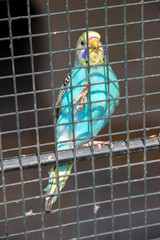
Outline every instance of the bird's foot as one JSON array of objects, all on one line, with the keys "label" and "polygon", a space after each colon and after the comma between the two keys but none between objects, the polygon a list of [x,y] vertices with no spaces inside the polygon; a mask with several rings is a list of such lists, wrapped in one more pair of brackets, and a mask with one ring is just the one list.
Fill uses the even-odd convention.
[{"label": "bird's foot", "polygon": [[[88,92],[88,88],[89,87],[85,86],[84,87],[82,91],[77,97],[73,103],[74,104],[76,104],[79,100],[80,98],[81,100],[80,104],[81,103],[80,105],[77,105],[77,110],[79,110],[79,111],[83,109],[83,104],[86,103],[86,96]],[[88,81],[87,81],[85,85],[87,85],[88,83]]]},{"label": "bird's foot", "polygon": [[[93,145],[96,145],[98,147],[98,151],[101,151],[101,146],[104,145],[110,145],[110,142],[108,141],[93,141]],[[84,147],[92,146],[92,142],[88,142],[88,143],[83,144],[83,148]],[[113,145],[111,142],[111,149]]]}]

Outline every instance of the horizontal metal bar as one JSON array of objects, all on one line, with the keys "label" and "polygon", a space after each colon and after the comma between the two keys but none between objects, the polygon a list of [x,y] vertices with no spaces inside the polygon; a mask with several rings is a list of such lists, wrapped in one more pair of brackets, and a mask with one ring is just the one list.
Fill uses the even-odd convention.
[{"label": "horizontal metal bar", "polygon": [[[47,93],[53,91],[50,89],[41,89],[43,90],[30,91],[24,92],[20,92],[15,95],[20,96],[22,96],[31,95],[35,93],[37,94],[40,93]],[[145,75],[145,79],[152,78],[160,77],[160,74],[153,74],[149,75]],[[1,94],[0,99],[8,98],[11,98],[15,96],[13,93],[11,94],[2,95]],[[138,76],[140,77],[129,77],[128,76],[127,81],[133,81],[138,80],[142,78],[142,76]],[[151,92],[147,93],[146,91],[145,96],[146,96],[158,94],[160,94],[159,90],[158,92]],[[142,94],[135,94],[137,95],[132,95],[128,96],[128,98],[140,97],[144,95]],[[125,78],[122,78],[118,79],[118,82],[124,82],[125,80]],[[48,106],[47,108],[43,108],[37,109],[38,111],[41,110],[48,110],[49,108]],[[26,111],[22,111],[20,112],[19,110],[19,113],[28,112],[28,111],[32,111],[33,110],[28,110]],[[57,90],[59,90],[62,88],[60,87],[57,87],[53,89]],[[119,97],[119,99],[123,99],[127,98],[125,96],[123,97]],[[9,114],[15,114],[15,112],[10,112],[12,113],[6,113]],[[3,116],[3,114],[0,114],[0,116]],[[12,76],[8,76],[9,78]],[[53,107],[49,107],[52,108],[53,110]],[[1,76],[0,79],[1,81]],[[67,90],[67,87],[66,88]]]},{"label": "horizontal metal bar", "polygon": [[[160,136],[155,136],[144,139],[135,139],[127,141],[124,141],[114,142],[111,149],[109,145],[102,146],[102,148],[100,152],[99,152],[97,147],[93,147],[93,152],[94,158],[99,158],[107,156],[109,156],[112,151],[113,156],[114,155],[122,155],[126,154],[128,149],[130,153],[138,152],[143,151],[145,147],[147,151],[148,150],[152,150],[159,149],[160,147]],[[22,156],[21,160],[22,162],[22,167],[24,168],[28,168],[37,167],[39,162],[39,160],[41,165],[47,165],[56,164],[56,158],[55,153],[44,153],[40,155],[40,159],[37,158],[37,155],[34,155]],[[15,170],[20,168],[20,161],[18,157],[16,158],[4,159],[3,162],[3,169],[4,171],[8,171]],[[76,151],[75,156],[77,160],[77,161],[88,160],[92,155],[92,151],[90,147],[87,147],[83,148],[77,148]],[[67,150],[63,151],[58,152],[58,160],[60,164],[62,163],[73,162],[74,160],[74,151],[72,150]],[[0,171],[2,170],[0,166]]]},{"label": "horizontal metal bar", "polygon": [[[45,52],[38,52],[34,53],[31,55],[32,54],[27,54],[15,55],[14,58],[15,59],[30,58],[32,56],[37,57],[42,56],[46,56],[50,53],[47,51]],[[117,42],[106,45],[109,47],[120,46],[124,45],[124,41],[120,42]],[[67,52],[68,54],[68,49],[63,49],[59,50],[55,50],[51,51],[52,54],[65,53]],[[144,42],[148,42],[159,41],[160,39],[160,37],[156,37],[152,38],[148,38],[144,39]],[[133,40],[131,41],[127,41],[127,45],[132,44],[140,43],[143,41],[139,40]],[[0,61],[6,61],[11,60],[11,57],[9,56],[5,57],[0,57]],[[76,51],[76,48],[71,48],[70,51]]]},{"label": "horizontal metal bar", "polygon": [[[30,15],[30,19],[31,18],[46,17],[47,15],[47,13],[42,13],[44,14],[38,14]],[[12,21],[14,20],[27,19],[28,19],[28,16],[17,16],[19,17],[15,16],[17,17],[11,17]],[[62,11],[58,12],[52,12],[51,11],[50,16],[66,14],[66,11]],[[118,5],[107,6],[108,9],[124,7],[124,5],[122,4],[116,4]],[[72,13],[83,12],[86,10],[84,9],[75,9],[73,10],[69,10],[69,13]],[[88,8],[88,11],[102,10],[105,8],[103,7],[98,7],[94,8]],[[150,4],[157,3],[160,1],[158,0],[152,0],[150,1],[144,2],[143,4]],[[126,3],[126,6],[133,6],[140,5],[141,3],[142,2],[138,2],[136,3]],[[8,21],[8,18],[2,18],[1,17],[0,22],[4,21]]]},{"label": "horizontal metal bar", "polygon": [[[25,110],[22,110],[18,112],[18,115],[23,114],[34,113],[35,111],[35,109],[29,109]],[[0,114],[0,117],[7,117],[16,115],[16,112],[12,111],[14,112],[8,112]],[[53,110],[53,107],[51,106],[47,106],[49,107],[37,108],[36,111],[39,112],[51,110]],[[159,95],[160,93],[160,92],[148,92],[150,93],[145,93],[145,97],[148,96],[152,96]],[[138,98],[139,97],[143,97],[143,94],[135,94],[137,95],[133,95],[127,96],[128,99]],[[156,112],[160,111],[159,107],[158,109],[147,110],[145,111],[146,115],[148,113]],[[127,114],[130,116],[141,114],[144,112],[142,111],[138,112],[133,112]],[[112,118],[126,116],[126,114],[118,114],[120,115],[116,115],[112,116]],[[96,100],[98,101],[92,101],[92,103],[100,102],[104,102],[104,101],[108,102],[108,99],[104,100],[100,100],[102,101]],[[126,95],[121,97],[117,98],[117,100],[121,100],[126,99]],[[64,106],[62,105],[54,108],[63,108]],[[70,104],[66,105],[65,104],[65,107],[69,107],[72,105]],[[74,104],[76,105],[80,104],[78,103]],[[25,129],[21,129],[22,132]],[[43,127],[47,127],[46,125]],[[1,134],[5,134],[5,131],[4,133]],[[6,96],[3,97],[6,98]],[[16,132],[18,131],[16,130],[15,130]],[[6,132],[9,133],[9,131]],[[0,98],[1,100],[1,96]],[[100,119],[102,119],[101,117]],[[64,123],[63,125],[65,125]],[[13,95],[14,97],[14,94]]]},{"label": "horizontal metal bar", "polygon": [[[16,79],[17,78],[29,76],[32,76],[32,73],[30,72],[26,72],[28,73],[21,73],[15,74]],[[50,73],[50,70],[42,70],[44,71],[40,71],[36,72],[35,70],[34,74],[35,76],[40,75],[46,74]],[[69,71],[69,68],[58,68],[53,70],[54,73],[58,72]],[[11,75],[3,75],[5,76],[0,76],[0,80],[2,80],[10,78],[12,79],[14,77]],[[156,56],[152,57],[147,57],[143,59],[146,61],[155,59],[159,59],[160,58],[159,56]],[[123,61],[119,61],[111,62],[110,63],[111,66],[117,64],[123,64],[125,63],[124,59]],[[142,58],[138,58],[136,59],[131,59],[126,62],[135,62],[142,61]],[[85,67],[76,67],[77,70],[78,69],[83,68]],[[138,77],[133,77],[135,78],[129,78],[129,80],[134,79],[135,79]],[[149,75],[144,75],[144,78],[147,78],[148,76]],[[154,74],[152,76],[156,75],[155,76],[160,75],[158,74]],[[120,81],[124,79],[119,79],[121,80],[117,80]],[[71,68],[74,69],[75,69],[75,68]],[[139,78],[140,78],[139,76],[138,79]]]},{"label": "horizontal metal bar", "polygon": [[[44,33],[40,33],[32,34],[32,38],[37,37],[44,37],[48,36],[48,32],[42,32]],[[12,39],[14,40],[18,39],[16,40],[26,39],[24,38],[28,39],[28,35],[16,35],[18,36],[13,36]],[[108,28],[119,27],[124,27],[124,23],[123,22],[121,23],[116,23],[108,25]],[[66,34],[67,32],[67,30],[60,30],[62,31],[57,31],[51,32],[51,35],[62,34]],[[145,20],[143,22],[145,24],[155,22],[159,22],[159,18],[155,19],[151,19]],[[131,22],[126,22],[126,26],[138,24],[142,24],[142,22],[143,21],[137,21],[133,22],[133,21]],[[71,28],[70,33],[75,32],[82,31],[86,31],[86,28],[82,27],[84,28],[72,29]],[[90,30],[99,29],[104,29],[105,27],[103,24],[102,26],[90,27]],[[9,37],[3,37],[5,38],[0,38],[0,41],[5,41],[9,40]]]},{"label": "horizontal metal bar", "polygon": [[[137,199],[146,197],[155,196],[159,196],[160,194],[160,192],[151,192],[149,193],[143,194],[145,193],[133,195],[129,198],[132,199]],[[123,197],[114,198],[113,201],[114,202],[118,202],[128,200],[128,196],[125,196]],[[25,197],[25,201],[38,200],[40,199],[40,196],[38,195],[31,197]],[[19,203],[23,202],[23,199],[21,198],[13,200],[10,201],[7,201],[7,205],[16,203],[17,205],[17,201]],[[106,184],[102,185],[97,185],[96,184],[95,189],[103,188],[106,188],[111,186],[111,184]],[[93,190],[93,185],[92,187],[80,188],[79,187],[78,192]],[[74,193],[76,192],[76,188],[75,190],[62,191],[60,195],[64,195],[70,193]],[[79,208],[91,206],[93,204],[91,201],[90,203],[80,204],[79,203]],[[107,200],[103,201],[98,201],[96,202],[98,205],[101,204],[111,203],[112,201],[113,200]],[[61,208],[61,211],[64,211],[76,208],[76,206],[72,206],[68,207]],[[124,181],[126,182],[114,183],[113,182],[113,186],[121,185],[124,184],[128,184],[128,181]],[[131,183],[138,182],[144,182],[144,178],[142,179],[136,179],[134,182],[132,179]],[[147,181],[150,180],[160,179],[156,177],[154,179],[154,177],[150,179],[148,178],[146,178]],[[6,203],[2,202],[1,201],[0,206],[2,206]],[[8,221],[12,220],[12,218],[8,218]],[[6,220],[0,220],[0,223],[4,221]],[[45,198],[46,196],[44,195],[43,197]],[[16,186],[17,184],[13,185]],[[47,181],[49,179],[48,177]],[[7,187],[6,184],[5,186]],[[53,212],[55,211],[54,209]],[[31,181],[30,182],[31,184]],[[32,182],[33,184],[33,181]]]},{"label": "horizontal metal bar", "polygon": [[[131,214],[134,215],[140,214],[145,212],[145,211],[143,208],[142,210],[132,211]],[[128,212],[123,212],[125,213],[115,214],[114,215],[115,219],[116,218],[124,216],[127,216],[128,214]],[[13,221],[18,220],[23,218],[22,214],[21,216],[14,217],[10,218],[8,218],[8,221]],[[160,207],[155,207],[157,208],[151,208],[147,209],[147,212],[159,211],[160,209]],[[28,217],[37,216],[41,214],[40,212],[34,212],[36,213],[32,213],[28,215],[25,216]],[[89,207],[93,206],[93,203],[88,203],[90,204],[85,204],[78,206],[81,208],[85,207]],[[75,209],[76,207],[77,206],[73,206],[69,207],[65,209],[61,208],[61,211]],[[112,216],[108,216],[104,217],[100,217],[96,219],[98,220],[102,220],[102,218],[105,219],[110,219],[111,217]],[[100,202],[97,202],[98,206],[100,204],[105,204],[109,201],[104,201]],[[86,220],[82,220],[81,223],[85,223],[89,221],[92,221],[92,219],[88,219]],[[52,214],[57,212],[60,210],[58,209],[54,210],[51,211]],[[76,224],[76,222],[70,222],[71,226],[73,224]],[[0,219],[0,223],[1,223],[5,221],[3,218],[1,221]],[[57,225],[52,228],[56,228],[59,226]],[[127,199],[128,198],[124,199],[127,200]],[[45,213],[44,211],[43,213]]]},{"label": "horizontal metal bar", "polygon": [[[158,223],[153,223],[145,225],[141,225],[133,227],[132,226],[132,230],[142,229],[146,227],[146,225],[149,229],[149,227],[153,227],[160,226],[160,223],[156,222]],[[114,230],[114,233],[118,233],[127,232],[129,231],[129,228],[121,228],[123,229]],[[37,232],[41,232],[43,230],[40,228],[38,229],[30,230],[26,231],[28,235],[29,234]],[[73,226],[77,224],[77,222],[71,222],[69,223],[63,224],[60,226],[64,227]],[[93,217],[92,219],[89,219],[80,221],[80,224],[84,224],[87,223],[92,222],[94,221]],[[111,216],[105,216],[107,217],[102,217],[96,218],[96,221],[106,220],[107,219],[111,219]],[[45,231],[54,229],[59,228],[59,225],[55,225],[57,226],[53,226],[45,227]],[[108,232],[98,233],[95,235],[98,236],[108,235],[112,234],[112,231]],[[24,235],[24,232],[18,232],[20,233],[9,234],[9,237],[17,236],[22,235]],[[78,239],[85,239],[90,238],[96,236],[94,235],[88,235],[86,236],[81,237]],[[118,215],[114,215],[114,217],[119,217],[128,216],[128,213],[124,213]],[[135,213],[138,213],[136,214],[144,213],[144,210],[141,211]],[[0,239],[4,239],[5,236],[1,236]]]},{"label": "horizontal metal bar", "polygon": [[[14,151],[19,151],[19,148],[17,147],[13,148],[9,148],[2,150],[2,153]],[[34,148],[38,148],[37,147],[36,143],[35,145],[31,144],[33,145],[21,146],[21,150]],[[40,148],[41,147],[55,145],[55,143],[53,142],[46,142],[48,143],[39,143]],[[147,127],[146,130],[147,131],[155,130],[160,129],[160,126],[154,126],[152,127]],[[143,132],[144,129],[142,128],[138,128],[140,129],[136,129],[130,130],[130,134],[131,133]],[[126,134],[127,132],[126,130],[124,131],[112,133],[112,136],[115,136],[121,134]],[[108,134],[102,134],[100,135],[96,136],[98,137],[105,137],[110,135]],[[25,130],[23,128],[23,131],[27,131],[28,129],[31,130],[36,130],[33,128],[29,128]],[[47,127],[45,126],[43,126],[38,128],[42,129],[44,129]],[[50,127],[53,127],[53,125],[47,125],[48,129]],[[16,131],[11,131],[9,132],[5,132],[8,133],[13,133]],[[126,116],[126,114],[122,115],[120,116]],[[114,114],[112,117],[116,117]],[[3,133],[4,135],[4,132]]]}]

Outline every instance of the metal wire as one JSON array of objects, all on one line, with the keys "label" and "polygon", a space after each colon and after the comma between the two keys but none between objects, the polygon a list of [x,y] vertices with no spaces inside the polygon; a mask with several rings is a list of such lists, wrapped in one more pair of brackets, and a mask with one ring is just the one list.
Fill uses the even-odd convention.
[{"label": "metal wire", "polygon": [[[16,93],[17,93],[16,81],[15,72],[15,67],[14,56],[13,45],[12,30],[11,23],[10,6],[9,1],[7,1],[8,19],[9,30],[10,48],[11,57],[12,67],[12,76],[13,80],[14,96],[15,105],[16,117],[17,137],[18,135],[18,153],[19,157],[20,173],[21,186],[22,198],[23,213],[24,231],[24,235],[25,239],[27,239],[26,228],[25,208],[24,193],[23,175],[23,174],[21,158],[21,142],[19,129],[20,129],[19,119],[18,106],[18,101]],[[7,231],[8,232],[8,228]],[[6,234],[8,235],[8,233]]]},{"label": "metal wire", "polygon": [[[159,173],[160,165],[159,150],[160,146],[159,103],[160,90],[159,86],[160,70],[159,63],[160,57],[157,50],[160,39],[158,32],[159,16],[158,12],[159,0],[130,2],[126,0],[119,1],[81,1],[76,4],[68,0],[55,3],[48,0],[38,3],[36,11],[31,1],[27,0],[24,13],[15,11],[17,5],[13,0],[0,1],[0,9],[4,9],[0,18],[0,27],[2,26],[0,41],[2,48],[0,52],[0,79],[1,83],[0,96],[0,116],[1,120],[0,149],[0,239],[47,239],[84,239],[160,239],[159,222],[160,210],[160,177]],[[108,76],[109,72],[108,66],[111,65],[117,76],[121,91],[118,99],[120,103],[115,113],[111,116],[109,107],[108,126],[96,137],[102,139],[109,139],[109,145],[102,146],[101,152],[93,144],[91,101],[91,82],[88,83],[89,95],[89,105],[91,120],[91,138],[84,138],[92,143],[91,147],[76,148],[75,124],[74,120],[73,101],[68,106],[72,107],[73,149],[57,152],[57,130],[55,102],[62,82],[67,72],[71,74],[74,67],[72,58],[76,50],[75,45],[77,39],[83,31],[95,30],[101,33],[104,46],[107,50],[106,55],[106,64]],[[56,165],[57,170],[58,199],[50,214],[45,214],[44,205],[45,196],[43,191],[49,179],[47,172],[51,165]],[[74,168],[63,191],[59,192],[59,164],[74,163]],[[26,23],[24,29],[20,28],[18,23]],[[72,101],[73,99],[72,80],[70,86]],[[110,106],[109,90],[106,102]],[[90,66],[88,61],[88,76],[90,76]],[[158,30],[152,32],[152,27]],[[6,34],[6,23],[8,27]],[[94,119],[99,120],[104,118]]]}]

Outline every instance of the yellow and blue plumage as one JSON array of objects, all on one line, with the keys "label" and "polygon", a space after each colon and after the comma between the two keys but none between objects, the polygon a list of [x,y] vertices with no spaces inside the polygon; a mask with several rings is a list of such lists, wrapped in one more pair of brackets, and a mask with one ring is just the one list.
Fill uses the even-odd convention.
[{"label": "yellow and blue plumage", "polygon": [[[109,115],[113,113],[115,108],[118,104],[119,92],[119,85],[116,77],[110,66],[108,68],[108,77],[107,74],[107,67],[105,63],[105,51],[101,43],[101,37],[96,31],[88,31],[88,42],[87,39],[87,34],[83,33],[77,41],[76,50],[76,55],[74,68],[72,71],[72,76],[68,77],[62,86],[62,90],[60,91],[56,105],[58,118],[57,123],[57,133],[58,151],[73,148],[74,146],[73,141],[73,134],[75,137],[75,146],[78,147],[88,144],[92,136],[95,137],[108,121]],[[58,191],[57,180],[57,172],[58,172],[59,182],[59,191],[61,191],[72,169],[73,163],[59,165],[58,171],[55,166],[52,167],[49,173],[49,177],[50,177],[48,185],[45,190],[49,196],[46,196],[45,211],[50,212],[52,205],[56,200]],[[93,143],[99,144],[99,142],[93,142]],[[89,115],[91,111],[92,116]],[[89,71],[87,70],[89,65]],[[71,119],[73,115],[74,119]],[[72,133],[74,128],[74,134]],[[88,55],[89,57],[89,63],[88,60]]]}]

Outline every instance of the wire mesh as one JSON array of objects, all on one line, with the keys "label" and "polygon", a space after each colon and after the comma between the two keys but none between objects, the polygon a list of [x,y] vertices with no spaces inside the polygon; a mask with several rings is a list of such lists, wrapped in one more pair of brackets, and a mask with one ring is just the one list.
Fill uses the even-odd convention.
[{"label": "wire mesh", "polygon": [[[1,84],[0,93],[0,122],[1,126],[0,145],[1,172],[0,189],[0,239],[113,239],[160,239],[160,187],[160,163],[159,152],[160,142],[159,129],[160,65],[159,46],[160,42],[159,13],[159,0],[133,1],[121,0],[109,1],[74,1],[70,0],[56,1],[19,1],[7,0],[0,2],[0,80]],[[116,75],[120,86],[119,105],[113,115],[109,114],[109,122],[99,134],[96,139],[109,140],[110,145],[102,146],[101,152],[94,146],[76,149],[74,136],[74,148],[66,151],[57,151],[55,102],[62,83],[68,73],[71,73],[74,66],[76,40],[84,32],[89,30],[95,30],[101,34],[103,43],[107,51],[106,62],[110,64]],[[74,162],[74,167],[64,189],[58,193],[58,199],[49,215],[44,212],[44,203],[45,195],[43,191],[49,179],[48,174],[51,164]],[[88,73],[90,73],[90,68],[88,63]]]}]

